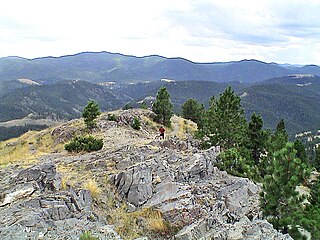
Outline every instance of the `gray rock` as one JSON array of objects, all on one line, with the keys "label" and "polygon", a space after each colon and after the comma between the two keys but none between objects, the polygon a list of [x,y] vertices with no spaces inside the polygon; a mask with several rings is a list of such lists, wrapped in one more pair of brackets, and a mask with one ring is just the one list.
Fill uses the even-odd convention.
[{"label": "gray rock", "polygon": [[22,199],[28,197],[33,194],[36,190],[36,188],[31,183],[27,183],[25,184],[19,185],[15,187],[9,191],[3,193],[4,197],[0,200],[0,207],[2,207],[6,205],[14,202],[20,199]]},{"label": "gray rock", "polygon": [[78,240],[81,233],[80,229],[84,231],[90,230],[93,234],[101,239],[121,239],[119,235],[108,225],[103,222],[93,222],[88,219],[92,214],[92,199],[89,190],[78,190],[60,191],[60,178],[53,163],[46,163],[38,165],[22,170],[17,174],[11,176],[5,189],[2,190],[2,196],[0,200],[0,240],[6,240],[19,239],[24,240],[35,239],[71,239]]},{"label": "gray rock", "polygon": [[112,176],[111,180],[113,181],[122,197],[126,198],[128,202],[136,206],[140,206],[144,203],[151,197],[153,192],[152,181],[152,175],[151,168],[143,163],[142,164],[138,164],[127,170],[128,171],[121,172],[115,176]]},{"label": "gray rock", "polygon": [[219,148],[213,147],[205,151],[193,151],[190,144],[181,144],[179,140],[174,139],[156,143],[163,149],[151,158],[147,154],[139,157],[146,160],[143,162],[135,163],[125,160],[126,164],[131,163],[133,164],[125,169],[122,165],[121,171],[110,178],[115,185],[122,198],[137,207],[148,207],[155,208],[161,211],[164,218],[174,225],[186,226],[175,235],[175,239],[183,240],[200,239],[228,239],[232,240],[241,239],[267,239],[267,233],[275,240],[290,239],[290,237],[277,232],[271,225],[262,224],[259,219],[259,187],[247,179],[229,175],[215,167],[217,155],[221,152]]},{"label": "gray rock", "polygon": [[206,239],[203,237],[205,237],[207,230],[207,226],[205,220],[204,221],[203,219],[198,222],[196,222],[183,228],[183,229],[179,231],[179,233],[175,235],[175,240],[182,240],[201,239]]},{"label": "gray rock", "polygon": [[38,188],[42,191],[47,190],[52,191],[59,190],[61,184],[61,180],[59,174],[57,173],[55,165],[53,163],[49,162],[50,163],[43,163],[42,165],[38,165],[30,168],[25,169],[19,172],[18,176],[12,180],[16,182],[16,183],[31,182],[36,182],[38,186]]}]

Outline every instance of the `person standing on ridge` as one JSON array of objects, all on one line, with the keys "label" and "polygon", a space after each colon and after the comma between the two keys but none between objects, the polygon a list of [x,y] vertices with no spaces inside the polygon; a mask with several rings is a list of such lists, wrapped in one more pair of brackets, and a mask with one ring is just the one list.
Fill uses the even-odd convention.
[{"label": "person standing on ridge", "polygon": [[164,139],[164,137],[165,129],[162,125],[159,130],[160,134],[160,140],[161,138]]}]

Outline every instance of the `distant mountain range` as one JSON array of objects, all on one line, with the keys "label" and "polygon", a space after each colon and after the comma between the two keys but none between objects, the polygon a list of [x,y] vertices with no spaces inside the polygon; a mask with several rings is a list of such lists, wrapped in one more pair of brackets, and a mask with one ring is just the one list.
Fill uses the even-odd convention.
[{"label": "distant mountain range", "polygon": [[123,83],[147,81],[157,81],[161,79],[171,79],[183,81],[195,80],[200,81],[229,82],[236,81],[246,83],[258,82],[272,78],[284,76],[292,74],[305,74],[320,75],[320,67],[315,65],[300,66],[292,65],[282,65],[274,63],[267,63],[255,60],[246,60],[230,62],[208,63],[197,63],[181,58],[168,58],[155,55],[143,57],[128,56],[123,54],[104,52],[86,52],[73,55],[58,57],[48,57],[32,59],[28,59],[17,57],[8,57],[0,58],[0,82],[22,79],[29,79],[39,83],[48,84],[63,80],[82,80],[90,82],[106,82],[111,81],[119,83]]},{"label": "distant mountain range", "polygon": [[[56,58],[51,57],[34,59],[30,60],[16,57],[0,58],[0,128],[3,128],[3,122],[32,116],[32,118],[48,118],[56,120],[70,119],[80,117],[82,111],[88,100],[96,100],[103,111],[111,110],[122,107],[127,104],[138,106],[143,99],[153,99],[161,85],[166,86],[171,96],[174,108],[177,113],[181,111],[180,107],[188,98],[194,98],[207,106],[209,98],[214,95],[218,96],[228,85],[232,86],[242,99],[242,104],[245,109],[247,119],[254,112],[262,115],[265,122],[265,127],[273,129],[281,118],[285,119],[289,133],[293,134],[307,130],[313,130],[320,129],[320,76],[320,67],[313,65],[304,66],[269,64],[254,60],[245,60],[237,62],[219,63],[196,63],[180,58],[170,59],[159,56],[138,57],[103,52],[99,53],[84,53]],[[12,133],[13,129],[0,129],[0,133],[4,135],[7,130]],[[22,124],[23,129],[27,131],[27,127]]]}]

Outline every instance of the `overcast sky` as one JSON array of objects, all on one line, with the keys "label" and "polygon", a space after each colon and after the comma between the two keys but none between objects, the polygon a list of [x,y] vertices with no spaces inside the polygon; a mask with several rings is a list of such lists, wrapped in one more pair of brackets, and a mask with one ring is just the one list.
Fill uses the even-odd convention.
[{"label": "overcast sky", "polygon": [[9,0],[1,2],[0,11],[0,57],[9,56],[19,56],[29,58],[48,56],[58,56],[87,51],[107,51],[139,56],[156,54],[168,57],[181,57],[198,62],[208,62],[229,61],[245,59],[256,59],[268,62],[303,64],[315,64],[320,65],[320,0],[189,0],[111,0],[53,0]]}]

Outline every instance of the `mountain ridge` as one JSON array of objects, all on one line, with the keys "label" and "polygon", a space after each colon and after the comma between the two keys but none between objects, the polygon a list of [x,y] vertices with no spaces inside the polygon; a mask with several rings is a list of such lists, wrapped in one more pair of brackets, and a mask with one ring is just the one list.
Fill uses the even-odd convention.
[{"label": "mountain ridge", "polygon": [[124,54],[119,52],[101,51],[84,51],[78,53],[62,55],[60,56],[45,56],[41,57],[29,58],[13,55],[12,56],[8,56],[0,57],[0,59],[13,58],[15,58],[27,60],[35,60],[51,58],[55,59],[78,56],[84,54],[98,54],[103,53],[115,55],[118,55],[126,57],[140,58],[157,57],[167,59],[178,59],[187,61],[191,63],[202,64],[216,64],[233,63],[247,61],[260,62],[258,63],[281,65],[293,66],[302,67],[311,66],[320,67],[319,65],[313,64],[307,64],[303,65],[303,64],[286,63],[280,64],[282,63],[272,62],[266,62],[258,59],[250,58],[247,59],[245,58],[241,60],[233,60],[222,62],[207,61],[203,62],[194,61],[187,58],[179,57],[167,57],[162,55],[156,54],[144,55],[140,56],[136,56],[132,54]]},{"label": "mountain ridge", "polygon": [[35,81],[42,81],[45,83],[55,82],[54,78],[67,80],[78,79],[91,82],[111,81],[128,83],[149,80],[156,81],[162,78],[166,78],[178,80],[196,80],[225,82],[238,81],[250,83],[264,80],[274,77],[278,77],[295,73],[308,73],[316,75],[320,75],[320,67],[315,65],[308,65],[301,67],[295,67],[293,64],[290,68],[281,66],[281,64],[269,63],[254,59],[244,59],[239,61],[219,62],[197,62],[179,57],[166,57],[159,55],[136,56],[104,51],[98,52],[84,52],[56,57],[52,56],[34,58],[32,59],[17,57],[6,57],[0,58],[0,81],[14,80],[18,78],[28,78]]}]

